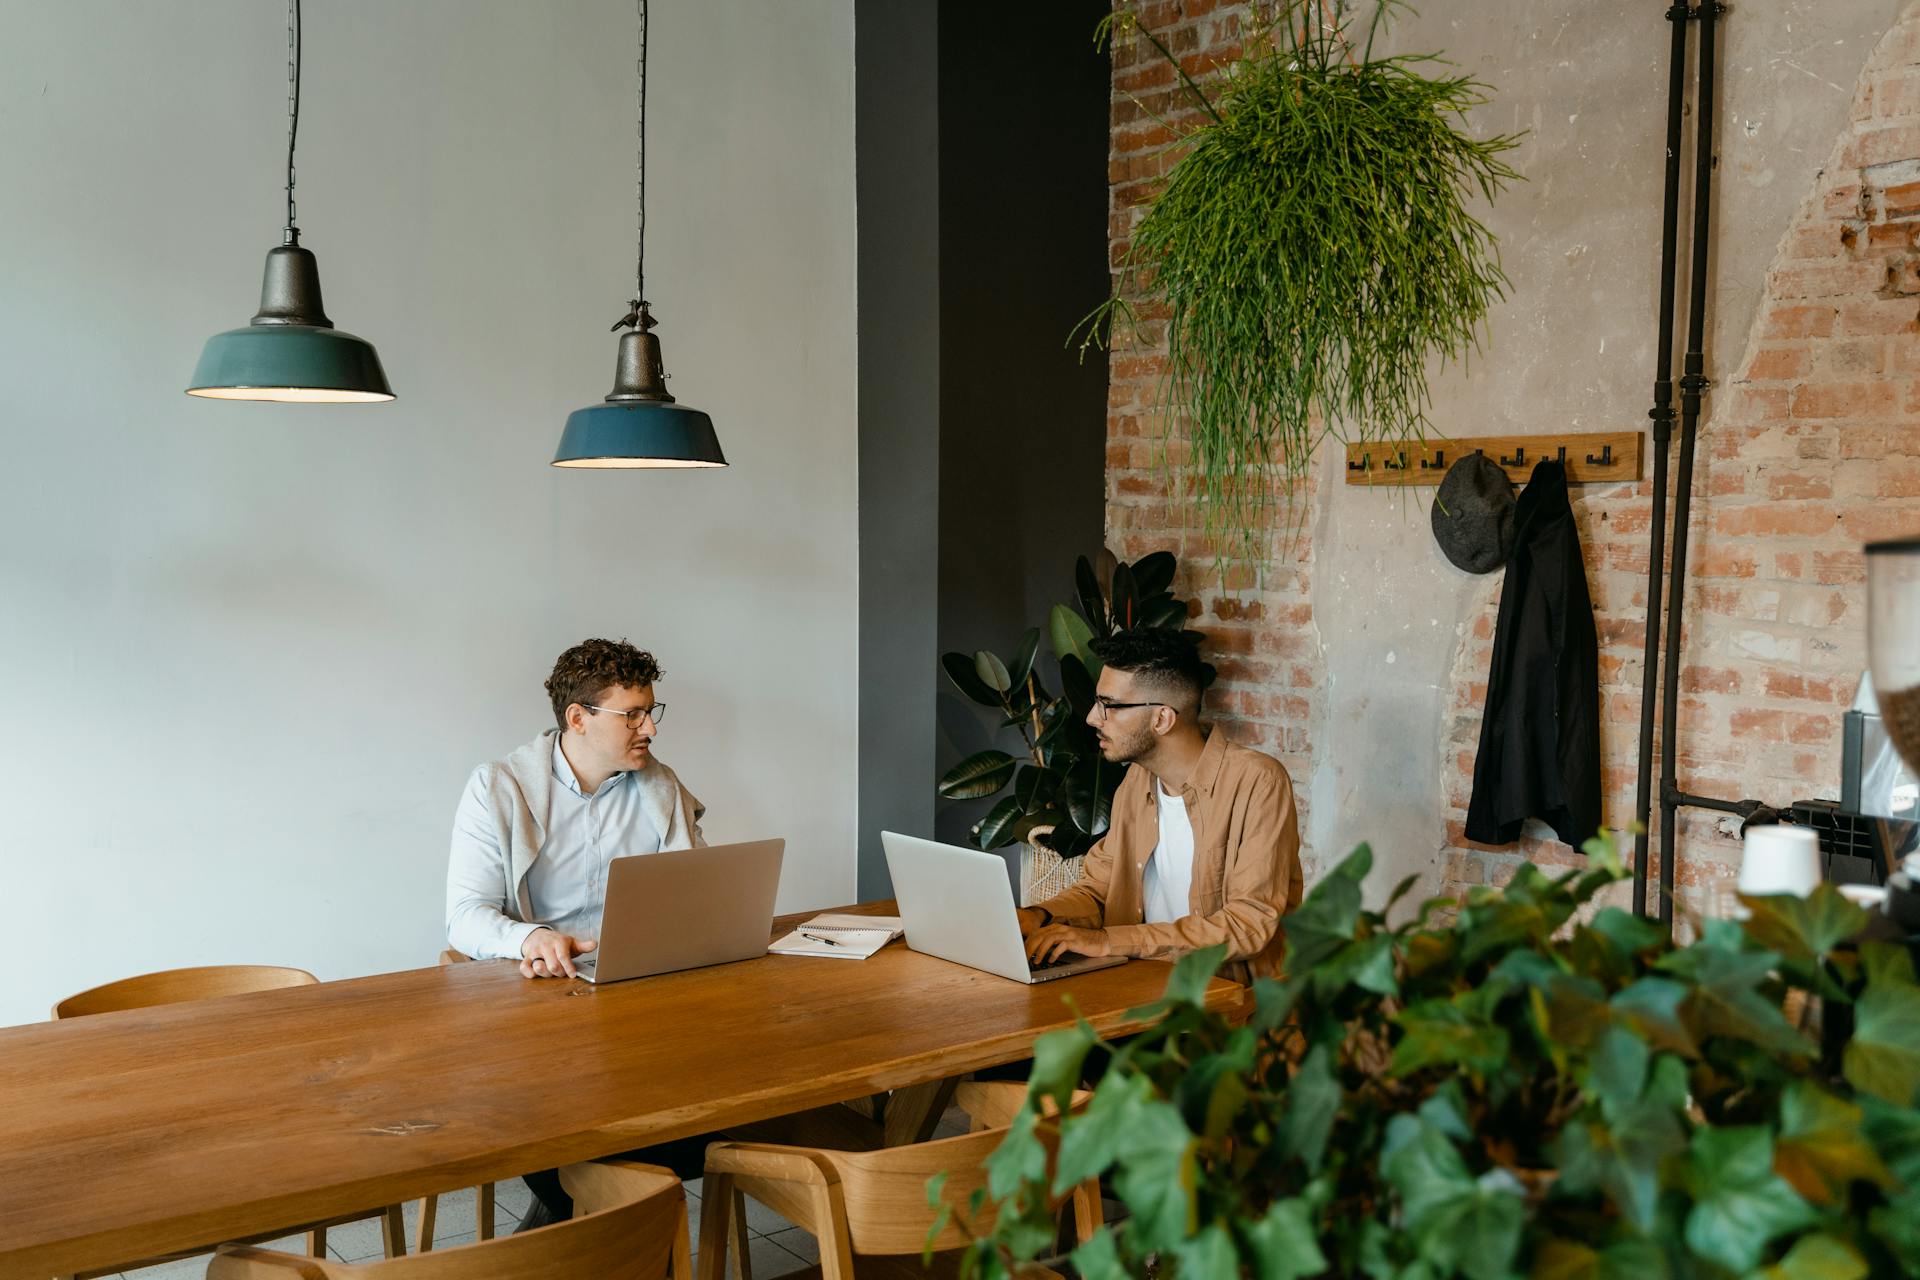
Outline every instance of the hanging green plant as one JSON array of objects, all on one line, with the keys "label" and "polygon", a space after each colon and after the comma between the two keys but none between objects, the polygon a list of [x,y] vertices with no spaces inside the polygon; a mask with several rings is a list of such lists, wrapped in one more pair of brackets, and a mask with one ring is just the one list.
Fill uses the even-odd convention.
[{"label": "hanging green plant", "polygon": [[1359,441],[1425,437],[1429,358],[1462,359],[1476,343],[1480,324],[1507,287],[1492,233],[1468,211],[1475,196],[1489,200],[1517,173],[1498,158],[1519,136],[1474,137],[1465,130],[1467,111],[1485,102],[1486,86],[1469,77],[1423,75],[1434,55],[1372,56],[1373,37],[1400,0],[1375,0],[1361,48],[1348,6],[1317,0],[1278,0],[1267,15],[1247,14],[1243,53],[1209,96],[1130,9],[1104,19],[1100,38],[1112,40],[1137,32],[1174,65],[1183,91],[1201,110],[1198,125],[1172,128],[1183,155],[1134,231],[1111,297],[1087,319],[1085,341],[1147,340],[1136,307],[1149,301],[1164,319],[1167,358],[1157,397],[1163,440],[1184,438],[1193,500],[1217,558],[1266,562],[1276,513],[1287,508],[1322,433]]}]

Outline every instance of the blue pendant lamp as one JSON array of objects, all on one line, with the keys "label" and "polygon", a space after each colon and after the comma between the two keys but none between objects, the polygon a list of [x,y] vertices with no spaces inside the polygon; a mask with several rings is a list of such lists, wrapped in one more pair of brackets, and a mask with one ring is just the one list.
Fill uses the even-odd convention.
[{"label": "blue pendant lamp", "polygon": [[248,326],[216,334],[206,342],[187,394],[219,399],[311,403],[359,403],[394,400],[375,348],[363,339],[336,330],[324,312],[315,256],[297,243],[300,233],[295,221],[294,150],[298,126],[301,47],[300,0],[289,0],[289,133],[287,159],[287,220],[282,245],[268,251],[259,310]]},{"label": "blue pendant lamp", "polygon": [[666,390],[660,345],[644,291],[644,197],[647,0],[638,0],[639,56],[637,183],[639,248],[634,299],[626,316],[612,326],[613,331],[627,330],[620,339],[614,389],[602,402],[569,414],[552,466],[571,468],[718,468],[728,466],[710,419],[705,412],[680,404]]}]

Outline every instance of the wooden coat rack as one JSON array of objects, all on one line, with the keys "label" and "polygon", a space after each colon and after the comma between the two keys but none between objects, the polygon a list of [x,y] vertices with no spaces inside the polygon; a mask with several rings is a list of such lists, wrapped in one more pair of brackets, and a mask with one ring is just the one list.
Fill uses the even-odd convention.
[{"label": "wooden coat rack", "polygon": [[1346,482],[1351,485],[1437,485],[1457,459],[1479,451],[1494,460],[1516,484],[1525,484],[1539,460],[1553,458],[1565,463],[1569,484],[1639,481],[1642,477],[1642,434],[1638,432],[1605,432],[1555,435],[1507,436],[1377,442],[1346,445]]}]

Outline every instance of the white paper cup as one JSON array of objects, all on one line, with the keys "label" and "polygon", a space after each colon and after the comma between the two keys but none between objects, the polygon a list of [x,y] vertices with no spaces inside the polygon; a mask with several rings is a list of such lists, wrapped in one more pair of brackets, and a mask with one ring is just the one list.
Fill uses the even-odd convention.
[{"label": "white paper cup", "polygon": [[1844,884],[1838,886],[1839,893],[1849,901],[1871,912],[1883,913],[1889,890],[1884,886],[1861,884]]},{"label": "white paper cup", "polygon": [[1807,827],[1788,825],[1762,825],[1749,828],[1745,834],[1738,883],[1739,893],[1750,896],[1787,894],[1804,897],[1812,893],[1822,880],[1822,866],[1817,833]]}]

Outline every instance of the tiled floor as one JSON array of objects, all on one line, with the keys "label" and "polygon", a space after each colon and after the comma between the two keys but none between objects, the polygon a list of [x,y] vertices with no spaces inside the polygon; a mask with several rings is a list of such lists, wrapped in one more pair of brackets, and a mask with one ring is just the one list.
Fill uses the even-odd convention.
[{"label": "tiled floor", "polygon": [[[747,1218],[751,1272],[756,1280],[775,1280],[818,1264],[816,1239],[764,1206],[749,1199]],[[469,1189],[440,1196],[435,1223],[435,1246],[441,1248],[475,1242],[476,1192]],[[328,1253],[340,1261],[359,1262],[383,1256],[379,1222],[371,1220],[328,1230]],[[523,1182],[515,1179],[496,1186],[495,1223],[498,1234],[511,1233],[532,1201]],[[198,1257],[123,1274],[130,1280],[202,1280],[208,1259]],[[698,1250],[701,1184],[697,1180],[686,1184],[693,1246]],[[942,1120],[935,1137],[948,1137],[966,1130],[965,1116],[952,1110]],[[417,1231],[419,1205],[417,1201],[404,1207],[409,1248]],[[304,1255],[305,1237],[295,1236],[265,1246]]]}]

